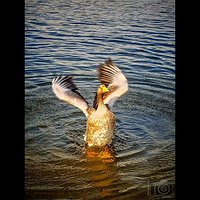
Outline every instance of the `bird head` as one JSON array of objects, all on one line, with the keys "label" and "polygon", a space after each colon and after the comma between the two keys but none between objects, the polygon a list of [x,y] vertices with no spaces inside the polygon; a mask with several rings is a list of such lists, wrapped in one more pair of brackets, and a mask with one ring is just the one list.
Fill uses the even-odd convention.
[{"label": "bird head", "polygon": [[107,87],[103,84],[101,84],[100,86],[99,84],[98,90],[99,88],[100,92],[104,94],[105,93],[109,91]]}]

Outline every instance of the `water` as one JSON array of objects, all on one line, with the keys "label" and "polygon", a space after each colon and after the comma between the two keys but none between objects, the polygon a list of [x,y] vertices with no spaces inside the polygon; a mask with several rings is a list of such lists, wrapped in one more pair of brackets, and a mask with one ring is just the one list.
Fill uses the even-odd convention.
[{"label": "water", "polygon": [[[148,199],[175,198],[175,58],[175,0],[94,1],[90,0],[70,1],[58,0],[54,1],[46,0],[25,0],[25,7],[25,153],[25,183],[26,199]],[[91,105],[96,91],[98,82],[96,74],[96,69],[99,63],[103,63],[110,56],[114,63],[120,68],[128,79],[129,91],[115,103],[113,111],[117,118],[114,143],[115,158],[112,162],[102,159],[84,157],[84,142],[83,135],[85,131],[86,121],[84,114],[78,109],[61,101],[55,97],[51,87],[51,82],[54,76],[71,74],[80,92]]]}]

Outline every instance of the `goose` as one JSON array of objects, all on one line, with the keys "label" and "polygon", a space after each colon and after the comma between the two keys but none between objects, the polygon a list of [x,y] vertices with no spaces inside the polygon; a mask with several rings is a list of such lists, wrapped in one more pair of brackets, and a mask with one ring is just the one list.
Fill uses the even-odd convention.
[{"label": "goose", "polygon": [[116,118],[112,110],[114,104],[118,98],[125,94],[128,90],[128,83],[127,79],[119,68],[112,62],[111,58],[108,58],[104,63],[99,65],[97,69],[98,78],[100,83],[99,83],[95,97],[94,96],[93,106],[91,107],[85,99],[79,92],[77,87],[74,83],[72,79],[73,77],[68,75],[66,76],[57,76],[53,78],[52,83],[52,87],[53,91],[57,97],[61,100],[66,102],[80,109],[85,115],[87,119],[86,130],[84,139],[87,147],[96,147],[100,148],[105,147],[111,145],[114,137],[114,133]]}]

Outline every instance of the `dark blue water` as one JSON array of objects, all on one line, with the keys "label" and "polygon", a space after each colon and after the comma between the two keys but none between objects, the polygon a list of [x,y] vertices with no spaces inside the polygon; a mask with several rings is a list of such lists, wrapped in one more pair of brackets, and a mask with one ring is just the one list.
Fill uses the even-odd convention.
[{"label": "dark blue water", "polygon": [[[27,199],[156,199],[167,198],[174,199],[175,173],[175,4],[174,0],[158,0],[100,1],[90,0],[86,1],[42,0],[25,0],[25,7],[25,187]],[[54,76],[71,74],[80,92],[91,105],[98,85],[96,70],[99,64],[104,62],[110,56],[114,63],[120,68],[128,79],[129,91],[115,103],[113,111],[117,117],[116,134],[114,141],[115,160],[111,163],[101,159],[87,159],[84,155],[84,142],[83,135],[85,131],[86,121],[84,114],[80,110],[57,99],[52,91],[51,82]]]}]

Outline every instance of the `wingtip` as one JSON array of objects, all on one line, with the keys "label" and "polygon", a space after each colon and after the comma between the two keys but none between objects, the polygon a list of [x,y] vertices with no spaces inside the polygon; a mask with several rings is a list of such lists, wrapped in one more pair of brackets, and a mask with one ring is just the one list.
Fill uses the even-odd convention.
[{"label": "wingtip", "polygon": [[60,76],[55,76],[52,80],[52,84],[54,84],[59,77]]},{"label": "wingtip", "polygon": [[52,84],[58,81],[58,79],[63,78],[64,78],[71,81],[71,79],[74,77],[71,75],[68,75],[64,76],[55,76],[52,80]]},{"label": "wingtip", "polygon": [[105,62],[105,64],[111,65],[112,63],[113,65],[112,60],[109,56],[108,58]]},{"label": "wingtip", "polygon": [[103,65],[112,64],[113,64],[112,60],[109,56],[104,62],[105,63],[100,63],[99,66]]}]

